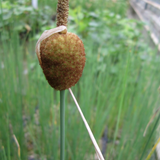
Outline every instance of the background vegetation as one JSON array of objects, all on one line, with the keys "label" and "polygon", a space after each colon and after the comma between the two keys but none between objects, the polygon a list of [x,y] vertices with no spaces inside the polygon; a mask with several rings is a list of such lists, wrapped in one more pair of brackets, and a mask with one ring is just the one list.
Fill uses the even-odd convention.
[{"label": "background vegetation", "polygon": [[[156,129],[159,118],[154,119],[153,123],[149,127],[144,138],[143,136],[146,126],[160,104],[158,88],[160,79],[159,72],[160,58],[157,53],[156,49],[150,48],[144,39],[142,33],[143,27],[143,23],[132,19],[127,19],[127,10],[129,6],[127,1],[118,1],[114,0],[110,1],[96,0],[80,1],[72,0],[70,5],[68,31],[75,33],[83,40],[87,59],[83,75],[78,83],[72,89],[93,132],[102,149],[106,160],[141,160],[146,158],[155,143],[158,139],[156,136]],[[52,89],[46,81],[38,62],[35,52],[35,44],[42,32],[56,26],[55,18],[57,1],[45,0],[39,0],[39,7],[37,10],[32,7],[30,1],[25,0],[17,1],[19,0],[0,1],[0,76],[0,160],[15,160],[19,159],[24,160],[55,160],[59,159],[59,92]],[[87,132],[71,97],[66,90],[66,159],[69,160],[95,159],[95,152]],[[17,146],[16,139],[18,140],[20,147]],[[103,142],[99,141],[103,136]],[[153,154],[152,158],[157,159]]]}]

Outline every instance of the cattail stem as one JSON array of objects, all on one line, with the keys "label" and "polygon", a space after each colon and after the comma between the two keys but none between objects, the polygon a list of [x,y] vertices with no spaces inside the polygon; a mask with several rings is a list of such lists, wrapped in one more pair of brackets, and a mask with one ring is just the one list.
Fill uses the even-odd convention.
[{"label": "cattail stem", "polygon": [[60,91],[60,160],[64,160],[65,158],[65,90],[61,90],[63,91]]},{"label": "cattail stem", "polygon": [[62,25],[67,26],[68,18],[69,3],[69,0],[58,0],[57,9],[57,27]]}]

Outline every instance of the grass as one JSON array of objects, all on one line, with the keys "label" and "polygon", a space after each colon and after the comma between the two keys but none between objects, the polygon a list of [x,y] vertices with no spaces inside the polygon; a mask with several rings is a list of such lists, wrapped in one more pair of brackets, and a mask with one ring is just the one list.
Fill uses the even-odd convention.
[{"label": "grass", "polygon": [[[156,120],[151,124],[144,138],[143,135],[146,126],[157,107],[159,107],[159,94],[158,90],[160,77],[159,74],[159,65],[160,59],[156,52],[150,49],[141,38],[140,36],[131,36],[137,34],[133,31],[124,30],[129,22],[119,21],[125,25],[117,24],[117,20],[113,17],[110,18],[104,15],[103,22],[99,18],[97,22],[103,23],[106,22],[107,24],[102,27],[102,31],[97,28],[93,31],[89,31],[87,37],[83,37],[80,31],[78,34],[83,40],[86,52],[86,64],[83,75],[78,83],[72,89],[91,128],[98,143],[106,127],[108,131],[108,140],[105,159],[115,160],[135,160],[144,159],[150,152],[155,140],[154,138],[156,133],[154,126]],[[0,129],[0,159],[5,160],[27,159],[30,155],[40,159],[55,160],[60,158],[59,142],[60,134],[60,116],[60,103],[59,93],[51,88],[46,81],[41,69],[34,51],[36,40],[32,37],[27,41],[20,39],[17,32],[12,31],[10,40],[1,41],[0,62]],[[74,103],[68,91],[66,91],[66,151],[65,159],[72,159],[77,160],[88,159],[95,154],[94,148]],[[101,8],[103,5],[97,6],[97,0],[91,7],[87,7],[86,1],[74,1],[69,3],[74,7],[81,5],[85,10],[92,11],[96,7]],[[119,3],[116,8],[108,7],[108,10],[124,16],[122,9],[126,3]],[[21,151],[21,157],[18,157],[18,149],[12,135],[15,135],[20,145]],[[77,31],[72,24],[67,28],[75,33]],[[53,3],[49,1],[40,1],[40,5]],[[121,39],[117,38],[122,32]],[[14,26],[17,23],[15,19]],[[107,2],[103,7],[109,3]],[[116,3],[112,3],[111,6]]]}]

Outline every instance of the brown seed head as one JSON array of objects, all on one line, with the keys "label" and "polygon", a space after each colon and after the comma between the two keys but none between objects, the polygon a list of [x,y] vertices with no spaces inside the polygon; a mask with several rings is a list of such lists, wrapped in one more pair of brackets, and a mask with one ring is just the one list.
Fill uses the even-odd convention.
[{"label": "brown seed head", "polygon": [[85,65],[85,59],[86,61],[83,42],[80,40],[78,36],[72,33],[60,34],[61,33],[56,33],[42,41],[40,47],[41,66],[45,75],[46,78],[51,86],[57,90],[64,90],[69,88],[77,83],[81,76]]}]

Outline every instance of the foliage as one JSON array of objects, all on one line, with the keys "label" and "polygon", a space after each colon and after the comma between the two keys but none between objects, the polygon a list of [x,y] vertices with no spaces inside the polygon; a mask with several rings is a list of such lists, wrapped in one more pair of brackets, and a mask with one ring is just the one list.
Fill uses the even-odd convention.
[{"label": "foliage", "polygon": [[18,32],[21,36],[24,36],[30,32],[37,31],[43,26],[51,23],[51,8],[48,6],[44,6],[43,8],[43,12],[40,12],[42,11],[38,9],[34,9],[29,2],[29,1],[24,0],[26,1],[17,1],[13,3],[9,2],[10,1],[5,1],[1,3],[0,16],[1,21],[0,22],[0,32],[1,38],[2,40],[6,40],[10,38],[11,33],[13,30]]},{"label": "foliage", "polygon": [[[155,129],[152,123],[147,131],[146,137],[143,137],[144,130],[152,115],[160,103],[159,96],[157,89],[159,85],[159,70],[160,57],[146,43],[141,35],[141,29],[144,25],[137,21],[125,18],[123,13],[108,9],[104,10],[94,9],[97,3],[91,6],[91,11],[83,5],[86,1],[79,2],[83,7],[78,7],[70,9],[70,17],[68,31],[78,34],[83,40],[87,59],[83,75],[79,82],[72,89],[76,96],[84,114],[98,142],[101,138],[107,127],[107,148],[105,152],[106,159],[115,160],[140,160],[143,152],[146,157],[154,143]],[[0,82],[0,123],[0,142],[0,159],[4,160],[25,159],[33,158],[38,159],[59,159],[59,92],[53,91],[46,81],[41,69],[34,51],[37,38],[37,33],[26,41],[19,38],[19,34],[14,30],[10,35],[10,41],[2,41],[0,55],[0,75],[2,75]],[[95,152],[89,137],[73,101],[66,90],[66,159],[77,159],[75,160],[90,159],[94,156]],[[15,135],[20,145],[22,155],[18,158],[18,149],[12,135]],[[41,26],[41,31],[48,29],[53,28],[56,24]],[[154,135],[150,137],[153,130]],[[7,30],[4,26],[3,31]],[[11,27],[12,23],[7,25]],[[149,142],[146,148],[147,141]]]}]

